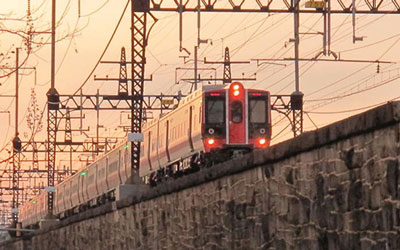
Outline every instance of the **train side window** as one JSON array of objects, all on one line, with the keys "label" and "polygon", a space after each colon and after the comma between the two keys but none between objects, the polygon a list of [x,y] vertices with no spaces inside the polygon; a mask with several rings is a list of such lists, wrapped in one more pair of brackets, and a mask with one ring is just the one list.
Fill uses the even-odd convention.
[{"label": "train side window", "polygon": [[242,106],[241,102],[237,101],[236,101],[231,104],[231,114],[232,122],[237,123],[238,123],[242,122],[242,118],[243,114]]}]

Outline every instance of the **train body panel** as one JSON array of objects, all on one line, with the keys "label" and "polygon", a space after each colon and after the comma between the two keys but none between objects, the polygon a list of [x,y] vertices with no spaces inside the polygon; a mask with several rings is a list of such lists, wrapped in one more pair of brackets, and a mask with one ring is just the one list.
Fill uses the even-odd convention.
[{"label": "train body panel", "polygon": [[45,217],[48,213],[48,205],[47,201],[49,200],[47,198],[48,196],[46,191],[42,190],[41,191],[38,198],[37,204],[38,204],[37,208],[38,210],[36,214],[37,217],[34,219],[40,220],[41,218],[45,218]]},{"label": "train body panel", "polygon": [[64,203],[65,189],[66,183],[64,182],[60,184],[57,187],[55,200],[55,204],[54,209],[57,214],[59,214],[65,211],[65,201]]},{"label": "train body panel", "polygon": [[119,172],[120,166],[120,150],[117,149],[109,153],[107,157],[108,166],[107,167],[107,184],[108,189],[107,190],[111,187],[115,187],[121,184],[120,171]]},{"label": "train body panel", "polygon": [[71,202],[71,208],[73,208],[77,207],[80,203],[79,195],[80,189],[79,180],[80,180],[79,176],[80,176],[79,174],[75,174],[69,181],[71,184],[70,192]]},{"label": "train body panel", "polygon": [[[186,157],[190,156],[195,152],[199,152],[204,150],[204,146],[201,138],[202,88],[189,96],[181,102],[178,108],[144,125],[142,131],[144,135],[144,141],[141,150],[141,160],[140,177],[147,176],[165,166]],[[206,86],[202,89],[218,89],[223,88],[220,86]]]},{"label": "train body panel", "polygon": [[107,179],[107,169],[106,171],[107,163],[107,159],[108,158],[104,157],[98,161],[97,170],[97,182],[98,190],[100,194],[104,193],[108,190]]},{"label": "train body panel", "polygon": [[168,141],[169,133],[169,122],[167,118],[163,119],[164,118],[161,118],[158,123],[159,137],[158,152],[158,158],[159,166],[164,166],[168,163],[170,158],[169,153],[167,150],[168,149],[169,139]]},{"label": "train body panel", "polygon": [[85,202],[87,202],[95,197],[97,197],[99,194],[97,183],[97,172],[98,174],[97,168],[98,164],[97,163],[93,163],[95,164],[91,164],[88,168],[87,177],[87,192],[88,196]]},{"label": "train body panel", "polygon": [[88,193],[88,184],[89,180],[88,176],[89,168],[90,167],[93,165],[89,165],[89,166],[81,171],[79,175],[81,186],[81,203],[86,203],[90,198],[89,194]]},{"label": "train body panel", "polygon": [[121,181],[122,183],[126,183],[131,176],[131,166],[130,168],[131,163],[131,159],[130,154],[131,156],[130,148],[128,143],[125,143],[124,146],[121,147],[120,164],[120,171]]}]

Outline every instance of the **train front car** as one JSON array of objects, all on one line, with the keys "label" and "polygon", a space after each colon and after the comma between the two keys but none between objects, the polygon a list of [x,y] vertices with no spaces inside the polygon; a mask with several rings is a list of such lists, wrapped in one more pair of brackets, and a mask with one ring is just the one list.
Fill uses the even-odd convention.
[{"label": "train front car", "polygon": [[202,134],[205,152],[212,157],[220,158],[222,154],[231,156],[233,153],[249,151],[254,148],[269,147],[271,136],[271,118],[270,96],[268,91],[247,89],[239,82],[234,82],[228,88],[217,90],[204,91],[203,102],[203,124]]}]

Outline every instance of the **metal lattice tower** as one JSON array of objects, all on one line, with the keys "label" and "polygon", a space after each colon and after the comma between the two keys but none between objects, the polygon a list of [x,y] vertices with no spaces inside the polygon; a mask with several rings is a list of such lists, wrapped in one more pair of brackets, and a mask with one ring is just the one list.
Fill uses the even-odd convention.
[{"label": "metal lattice tower", "polygon": [[232,82],[231,67],[230,56],[229,52],[229,48],[227,46],[225,49],[224,66],[223,85],[228,84]]},{"label": "metal lattice tower", "polygon": [[71,122],[70,111],[67,107],[65,118],[65,143],[71,143],[72,141],[72,135]]},{"label": "metal lattice tower", "polygon": [[[145,55],[145,49],[147,44],[146,31],[147,14],[149,10],[149,1],[141,0],[133,0],[131,3],[132,14],[131,19],[132,30],[131,28],[132,52],[132,83],[131,126],[131,133],[141,133],[141,127],[143,115],[143,103],[144,81],[144,73],[146,60]],[[140,164],[140,142],[131,142],[131,166],[134,171],[138,171]]]},{"label": "metal lattice tower", "polygon": [[12,203],[12,210],[13,208],[12,215],[12,219],[14,223],[18,223],[18,212],[17,210],[19,206],[19,202],[20,190],[19,186],[20,182],[19,181],[20,161],[20,148],[18,148],[18,144],[20,145],[21,141],[19,140],[18,136],[16,136],[13,141],[13,161],[12,182],[12,192],[13,196]]},{"label": "metal lattice tower", "polygon": [[32,142],[32,149],[33,147],[32,155],[33,153],[32,158],[32,169],[33,171],[37,171],[39,170],[39,166],[38,151],[36,142]]},{"label": "metal lattice tower", "polygon": [[[56,145],[57,123],[57,115],[59,108],[59,97],[58,93],[55,88],[51,88],[47,93],[48,101],[48,141],[47,156],[48,164],[47,168],[48,176],[48,187],[54,187],[55,181],[55,173],[56,151]],[[48,192],[48,211],[49,215],[53,215],[53,201],[54,197],[53,192]]]},{"label": "metal lattice tower", "polygon": [[125,48],[123,46],[121,49],[120,72],[119,77],[118,96],[127,96],[129,92],[128,91],[128,79],[127,75],[126,58]]}]

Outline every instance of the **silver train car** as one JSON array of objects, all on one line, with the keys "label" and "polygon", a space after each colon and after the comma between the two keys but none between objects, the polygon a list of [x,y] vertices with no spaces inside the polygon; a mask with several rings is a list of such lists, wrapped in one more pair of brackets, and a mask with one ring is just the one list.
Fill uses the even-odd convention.
[{"label": "silver train car", "polygon": [[[241,83],[235,82],[228,86],[218,85],[203,86],[180,102],[178,107],[170,112],[143,124],[142,131],[144,140],[141,144],[139,177],[147,184],[154,184],[166,177],[187,173],[207,163],[207,159],[220,158],[228,153],[244,150],[248,151],[254,148],[268,147],[271,139],[271,116],[270,95],[268,91],[251,89],[245,89]],[[97,158],[94,162],[83,168],[57,185],[54,200],[54,214],[61,219],[107,202],[122,199],[127,197],[138,189],[133,183],[130,142],[124,141],[109,152]],[[38,195],[20,207],[20,221],[24,228],[37,226],[39,221],[47,215],[47,193],[43,191]]]}]

